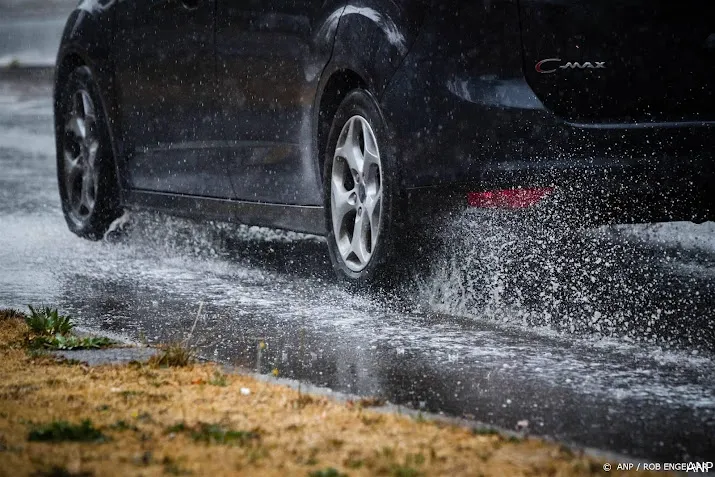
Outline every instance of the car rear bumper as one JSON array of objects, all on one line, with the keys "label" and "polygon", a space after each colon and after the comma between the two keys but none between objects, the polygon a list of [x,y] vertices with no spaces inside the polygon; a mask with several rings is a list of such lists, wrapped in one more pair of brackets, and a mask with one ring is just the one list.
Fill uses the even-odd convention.
[{"label": "car rear bumper", "polygon": [[[713,195],[715,179],[713,155],[715,150],[715,122],[624,123],[576,123],[563,120],[545,108],[531,91],[525,80],[486,81],[478,79],[459,88],[451,86],[409,93],[412,97],[401,97],[400,104],[431,111],[429,116],[411,110],[407,116],[419,119],[407,122],[392,116],[398,152],[403,166],[402,184],[412,198],[426,196],[428,202],[465,201],[465,192],[513,188],[553,187],[563,196],[612,209],[614,203],[640,202],[647,204],[670,201],[659,208],[672,209],[661,214],[629,212],[622,220],[635,221],[658,219],[701,219],[712,216],[706,210]],[[384,99],[384,107],[390,111],[397,96],[388,91]]]}]

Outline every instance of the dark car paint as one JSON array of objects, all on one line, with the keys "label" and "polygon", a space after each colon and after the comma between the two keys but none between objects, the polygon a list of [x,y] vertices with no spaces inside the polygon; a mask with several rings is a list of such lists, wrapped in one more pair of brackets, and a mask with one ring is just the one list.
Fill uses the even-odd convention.
[{"label": "dark car paint", "polygon": [[[567,18],[582,18],[590,2],[493,0],[466,2],[315,0],[252,1],[206,0],[187,5],[178,0],[100,0],[82,3],[68,21],[58,58],[57,88],[61,87],[66,55],[77,55],[93,69],[104,97],[112,131],[125,205],[144,205],[190,216],[232,220],[318,233],[324,233],[319,133],[331,119],[317,114],[333,78],[348,71],[378,99],[393,137],[392,146],[401,164],[401,185],[414,196],[429,190],[453,195],[467,189],[540,185],[609,187],[614,182],[652,189],[663,184],[688,185],[687,194],[710,181],[715,125],[697,116],[695,121],[635,122],[632,116],[610,117],[565,113],[554,100],[553,90],[543,87],[545,80],[529,70],[535,55],[566,56],[572,45],[562,32],[543,32],[553,9],[567,9]],[[163,14],[137,20],[129,11],[140,3],[144,9],[158,4]],[[216,18],[211,51],[204,21]],[[555,78],[573,95],[578,82]],[[534,54],[532,35],[543,36]],[[571,110],[589,102],[570,101]],[[131,36],[139,24],[145,36]],[[598,75],[596,70],[567,73]]]},{"label": "dark car paint", "polygon": [[115,32],[113,44],[118,100],[125,137],[131,142],[132,156],[127,169],[130,188],[213,197],[231,197],[232,187],[225,163],[217,150],[204,146],[222,138],[217,113],[218,102],[215,97],[214,48],[214,2],[204,1],[192,3],[190,9],[184,0],[119,1],[113,8],[115,12]]},{"label": "dark car paint", "polygon": [[[715,92],[711,86],[715,75],[715,48],[708,45],[708,39],[715,31],[715,8],[702,0],[629,0],[619,1],[617,8],[607,2],[587,1],[521,0],[520,18],[524,43],[524,70],[529,83],[552,111],[571,120],[608,122],[639,121],[715,120]],[[558,69],[552,74],[539,74],[534,67],[537,62],[555,55],[563,61],[604,63],[597,72],[570,68]]]},{"label": "dark car paint", "polygon": [[363,78],[369,91],[379,98],[410,49],[417,36],[430,4],[425,0],[367,0],[360,2],[348,2],[341,18],[335,41],[332,63],[337,69],[348,69],[357,73]]},{"label": "dark car paint", "polygon": [[237,1],[233,0],[217,0],[216,54],[218,87],[216,93],[225,143],[221,150],[227,162],[235,193],[234,198],[249,201],[307,205],[320,205],[322,198],[319,172],[314,159],[316,155],[312,117],[313,102],[321,75],[330,59],[338,21],[345,6],[345,0],[283,0],[267,2],[260,0]]}]

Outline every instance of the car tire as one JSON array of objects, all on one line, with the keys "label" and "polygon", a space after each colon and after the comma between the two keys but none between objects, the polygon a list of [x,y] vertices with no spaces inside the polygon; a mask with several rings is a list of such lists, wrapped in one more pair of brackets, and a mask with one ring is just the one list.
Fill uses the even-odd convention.
[{"label": "car tire", "polygon": [[62,209],[69,228],[72,232],[84,238],[98,240],[102,238],[112,222],[121,215],[114,157],[106,117],[96,83],[90,69],[82,65],[70,73],[61,87],[57,112],[59,116],[56,129],[57,139],[57,158],[58,182]]},{"label": "car tire", "polygon": [[403,227],[403,201],[395,154],[386,122],[374,97],[367,90],[355,89],[348,93],[339,106],[333,118],[326,145],[323,170],[324,202],[328,249],[332,265],[340,280],[358,287],[388,284],[392,270],[400,257],[396,245]]}]

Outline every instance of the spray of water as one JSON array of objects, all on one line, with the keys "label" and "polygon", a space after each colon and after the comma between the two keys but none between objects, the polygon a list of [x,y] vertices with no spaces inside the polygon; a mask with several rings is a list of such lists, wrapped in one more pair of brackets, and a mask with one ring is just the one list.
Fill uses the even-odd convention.
[{"label": "spray of water", "polygon": [[269,252],[272,246],[283,246],[291,244],[318,244],[324,239],[311,235],[261,227],[214,221],[197,222],[173,216],[144,211],[132,215],[130,221],[127,213],[112,224],[106,238],[112,241],[127,243],[138,249],[149,248],[152,252],[170,256],[183,255],[197,258],[208,257],[230,258],[243,255],[257,248],[262,248]]},{"label": "spray of water", "polygon": [[[554,208],[539,207],[526,211],[471,210],[461,213],[425,232],[424,240],[434,244],[416,260],[429,264],[412,272],[404,286],[381,301],[401,307],[406,304],[394,297],[409,295],[408,306],[446,315],[467,317],[549,333],[572,334],[595,340],[610,336],[630,342],[648,342],[668,346],[679,344],[711,349],[715,340],[715,323],[711,321],[715,281],[705,265],[715,263],[715,254],[703,251],[694,252],[636,239],[639,235],[628,230],[644,230],[609,226],[590,228],[562,220]],[[295,276],[329,283],[333,277],[324,249],[324,238],[255,227],[210,222],[199,224],[179,218],[144,213],[134,218],[125,236],[136,251],[146,247],[148,253],[236,262],[282,272],[300,269],[306,272]]]},{"label": "spray of water", "polygon": [[590,228],[555,220],[560,216],[551,209],[537,208],[527,212],[514,212],[489,210],[465,212],[442,224],[437,247],[432,254],[428,271],[415,277],[418,302],[435,312],[469,317],[554,332],[576,334],[596,339],[613,336],[630,341],[646,341],[669,345],[677,342],[711,348],[715,334],[711,316],[714,304],[711,299],[713,286],[712,276],[685,272],[683,266],[686,260],[701,266],[709,259],[701,254],[684,255],[682,251],[627,239],[622,228],[606,227]]}]

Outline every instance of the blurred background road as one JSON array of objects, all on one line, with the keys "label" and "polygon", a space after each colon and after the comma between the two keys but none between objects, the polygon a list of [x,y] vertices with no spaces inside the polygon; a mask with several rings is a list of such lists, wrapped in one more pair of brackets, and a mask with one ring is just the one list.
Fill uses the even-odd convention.
[{"label": "blurred background road", "polygon": [[54,64],[58,45],[67,15],[78,2],[73,0],[0,0],[0,66],[16,65],[33,66],[50,66]]}]

